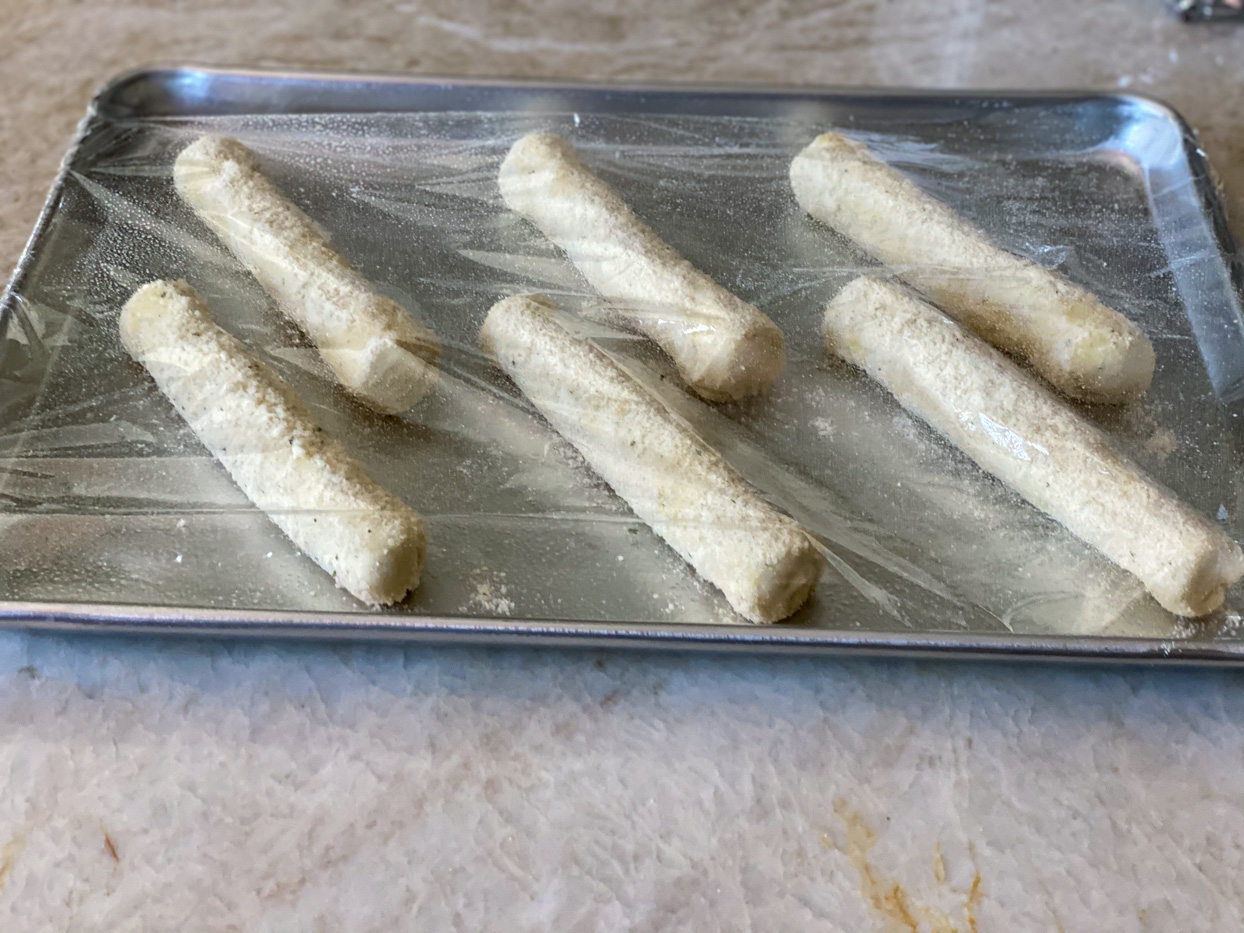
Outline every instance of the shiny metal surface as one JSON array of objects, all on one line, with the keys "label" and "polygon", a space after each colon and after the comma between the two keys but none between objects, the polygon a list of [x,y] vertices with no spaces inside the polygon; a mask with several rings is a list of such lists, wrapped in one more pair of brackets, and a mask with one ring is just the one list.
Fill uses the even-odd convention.
[{"label": "shiny metal surface", "polygon": [[[539,276],[513,265],[485,277],[462,256],[556,259],[488,206],[463,217],[490,230],[492,253],[467,237],[408,271],[387,238],[363,231],[349,208],[335,208],[339,174],[306,195],[330,213],[337,242],[400,297],[414,299],[451,344],[450,369],[463,386],[488,385],[481,423],[514,435],[515,454],[487,462],[486,447],[451,404],[400,429],[366,427],[320,383],[296,368],[284,370],[390,485],[403,483],[405,453],[444,442],[426,466],[438,494],[398,489],[435,521],[432,578],[410,608],[379,614],[358,611],[289,549],[275,555],[283,582],[270,588],[244,566],[186,584],[160,561],[181,520],[216,554],[254,564],[282,544],[156,407],[94,329],[137,270],[155,269],[172,246],[174,273],[218,276],[217,297],[230,318],[280,364],[300,348],[244,311],[262,300],[239,286],[160,188],[160,167],[174,142],[205,126],[239,127],[282,174],[307,165],[322,134],[381,134],[417,161],[417,131],[434,133],[471,157],[447,176],[429,171],[445,154],[416,165],[422,201],[412,208],[391,165],[364,164],[362,190],[379,218],[398,217],[402,236],[443,226],[449,211],[428,192],[479,199],[487,167],[514,132],[544,123],[583,129],[603,159],[615,143],[640,160],[637,184],[690,177],[710,138],[743,155],[747,176],[720,170],[695,191],[706,200],[751,206],[755,187],[770,193],[788,148],[817,126],[836,125],[905,140],[896,156],[949,200],[1000,205],[997,220],[1031,219],[1036,235],[1007,245],[1072,266],[1110,299],[1132,298],[1171,360],[1144,418],[1108,413],[1102,423],[1164,481],[1209,513],[1219,504],[1237,538],[1236,421],[1244,396],[1243,277],[1206,164],[1183,120],[1159,103],[1131,95],[901,92],[759,88],[598,86],[185,68],[125,74],[100,92],[0,307],[0,529],[3,624],[90,629],[551,644],[1122,660],[1235,662],[1244,657],[1235,606],[1201,624],[1179,623],[1135,595],[1109,568],[920,435],[918,457],[867,446],[890,436],[894,410],[821,361],[813,340],[797,341],[790,377],[800,385],[765,409],[708,413],[697,424],[758,487],[842,550],[840,578],[789,626],[742,626],[606,494],[582,481],[573,462],[531,467],[530,413],[485,371],[471,352],[472,320],[496,293]],[[783,213],[712,238],[734,215],[695,216],[694,207],[668,225],[694,259],[724,279],[729,267],[719,252],[757,257],[741,285],[791,332],[865,262],[842,243],[826,265],[822,233]],[[863,445],[828,464],[814,425],[830,389],[846,399],[833,417],[886,422],[880,434],[846,431]],[[1064,612],[1067,595],[1046,583],[997,587],[993,577],[1049,553],[1049,579],[1092,579],[1095,593]],[[21,536],[40,543],[90,526],[90,572],[76,570],[73,544],[53,562],[20,567]],[[150,436],[64,449],[37,432],[94,429],[119,416]],[[982,512],[962,534],[940,535],[952,510],[926,492],[944,483],[946,496],[979,496]],[[524,477],[513,500],[448,486],[456,456],[472,464],[471,489],[500,490]],[[1169,425],[1181,443],[1171,460],[1144,460],[1154,424]],[[70,308],[60,340],[15,340],[16,330],[53,322],[58,303]],[[915,500],[877,499],[873,487],[896,477],[926,482]],[[980,533],[1001,523],[999,554],[972,556]],[[153,242],[116,239],[129,210]],[[761,253],[776,242],[807,275],[798,276]],[[670,608],[648,609],[635,593],[659,587]],[[882,586],[899,612],[880,611],[869,588]],[[861,535],[884,554],[883,565],[862,557]],[[1071,216],[1054,210],[1071,192],[1084,194]],[[151,492],[168,478],[141,466],[168,463],[169,489]],[[627,573],[611,569],[614,551],[630,560]],[[118,243],[139,257],[127,271]],[[946,170],[953,158],[980,171]],[[584,299],[566,279],[567,300]],[[124,569],[100,571],[114,556]],[[874,482],[836,480],[867,473]],[[764,452],[781,451],[780,468]]]}]

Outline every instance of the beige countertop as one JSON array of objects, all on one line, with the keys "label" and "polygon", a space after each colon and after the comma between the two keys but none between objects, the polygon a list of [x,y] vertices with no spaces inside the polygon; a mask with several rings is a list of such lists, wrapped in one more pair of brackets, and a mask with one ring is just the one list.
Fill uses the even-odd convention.
[{"label": "beige countertop", "polygon": [[[906,932],[1239,930],[1244,913],[1244,679],[1225,673],[451,649],[258,644],[0,634],[0,930],[783,929]],[[456,74],[951,87],[1126,88],[1169,100],[1197,127],[1237,218],[1244,217],[1244,26],[1184,27],[1147,0],[886,2],[619,2],[600,15],[571,0],[356,2],[0,1],[0,264],[13,264],[91,92],[117,71],[152,62],[190,62]]]}]

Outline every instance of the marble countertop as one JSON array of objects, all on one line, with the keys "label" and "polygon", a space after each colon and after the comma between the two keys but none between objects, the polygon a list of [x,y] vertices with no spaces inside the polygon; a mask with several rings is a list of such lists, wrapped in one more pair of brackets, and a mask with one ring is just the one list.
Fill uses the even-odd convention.
[{"label": "marble countertop", "polygon": [[[793,659],[129,639],[14,633],[0,636],[0,930],[789,929],[860,931],[1153,931],[1238,929],[1244,921],[1244,679],[1234,672]],[[621,2],[592,14],[577,0],[416,0],[412,2],[97,0],[0,3],[0,263],[14,263],[89,95],[114,72],[145,63],[181,61],[457,74],[956,87],[1129,88],[1168,99],[1192,121],[1221,176],[1237,225],[1244,214],[1244,26],[1186,27],[1166,17],[1156,0],[765,2]]]}]

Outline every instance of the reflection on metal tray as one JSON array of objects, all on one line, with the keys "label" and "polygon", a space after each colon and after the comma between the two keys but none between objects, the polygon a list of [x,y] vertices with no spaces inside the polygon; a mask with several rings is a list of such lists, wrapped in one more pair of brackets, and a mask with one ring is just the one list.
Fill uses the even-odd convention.
[{"label": "reflection on metal tray", "polygon": [[[1088,411],[1141,466],[1241,539],[1240,412],[1244,407],[1244,336],[1240,269],[1205,159],[1184,121],[1163,105],[1134,95],[907,92],[584,85],[187,69],[136,72],[114,81],[97,96],[4,298],[0,329],[0,621],[13,626],[481,642],[1213,662],[1244,661],[1239,595],[1208,620],[1181,621],[1159,609],[1135,581],[978,470],[858,373],[827,359],[818,329],[824,301],[873,262],[800,212],[785,177],[790,157],[815,134],[833,126],[864,138],[884,157],[1013,249],[1086,285],[1146,328],[1160,359],[1150,395],[1125,411]],[[475,350],[474,336],[490,303],[506,293],[543,290],[571,310],[592,311],[591,292],[562,256],[500,202],[494,173],[510,142],[535,128],[564,133],[663,237],[701,268],[773,317],[788,335],[788,371],[765,398],[712,408],[666,389],[667,399],[767,497],[819,535],[832,563],[811,602],[786,625],[747,626],[611,494]],[[245,500],[121,349],[114,333],[118,308],[135,285],[155,277],[187,277],[207,297],[219,320],[274,365],[377,478],[428,518],[431,544],[423,585],[406,605],[382,613],[361,610]],[[255,150],[274,181],[330,232],[340,249],[386,293],[418,308],[446,343],[443,388],[402,419],[378,419],[342,397],[254,281],[174,195],[169,166],[180,146],[207,130],[238,136]],[[663,362],[647,345],[600,326],[595,335],[659,385]]]}]

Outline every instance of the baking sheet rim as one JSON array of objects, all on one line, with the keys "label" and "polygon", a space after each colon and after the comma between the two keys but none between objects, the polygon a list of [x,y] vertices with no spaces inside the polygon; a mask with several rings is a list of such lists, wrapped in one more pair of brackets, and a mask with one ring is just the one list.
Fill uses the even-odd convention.
[{"label": "baking sheet rim", "polygon": [[[744,650],[785,653],[972,659],[1244,665],[1244,643],[1102,636],[932,632],[859,631],[779,625],[773,626],[573,621],[351,613],[331,613],[54,602],[0,601],[0,627],[94,632],[435,642],[508,646],[616,647],[675,650]],[[898,97],[941,99],[1084,101],[1102,99],[1131,102],[1174,124],[1186,139],[1196,134],[1175,108],[1148,94],[1084,90],[998,90],[886,88],[820,85],[606,82],[494,77],[414,75],[169,64],[127,69],[106,82],[92,98],[61,163],[43,207],[0,299],[1,332],[55,211],[71,164],[103,106],[136,81],[192,74],[258,79],[531,89],[714,94]],[[1200,192],[1219,236],[1231,236],[1221,221],[1220,196],[1208,180]]]}]

